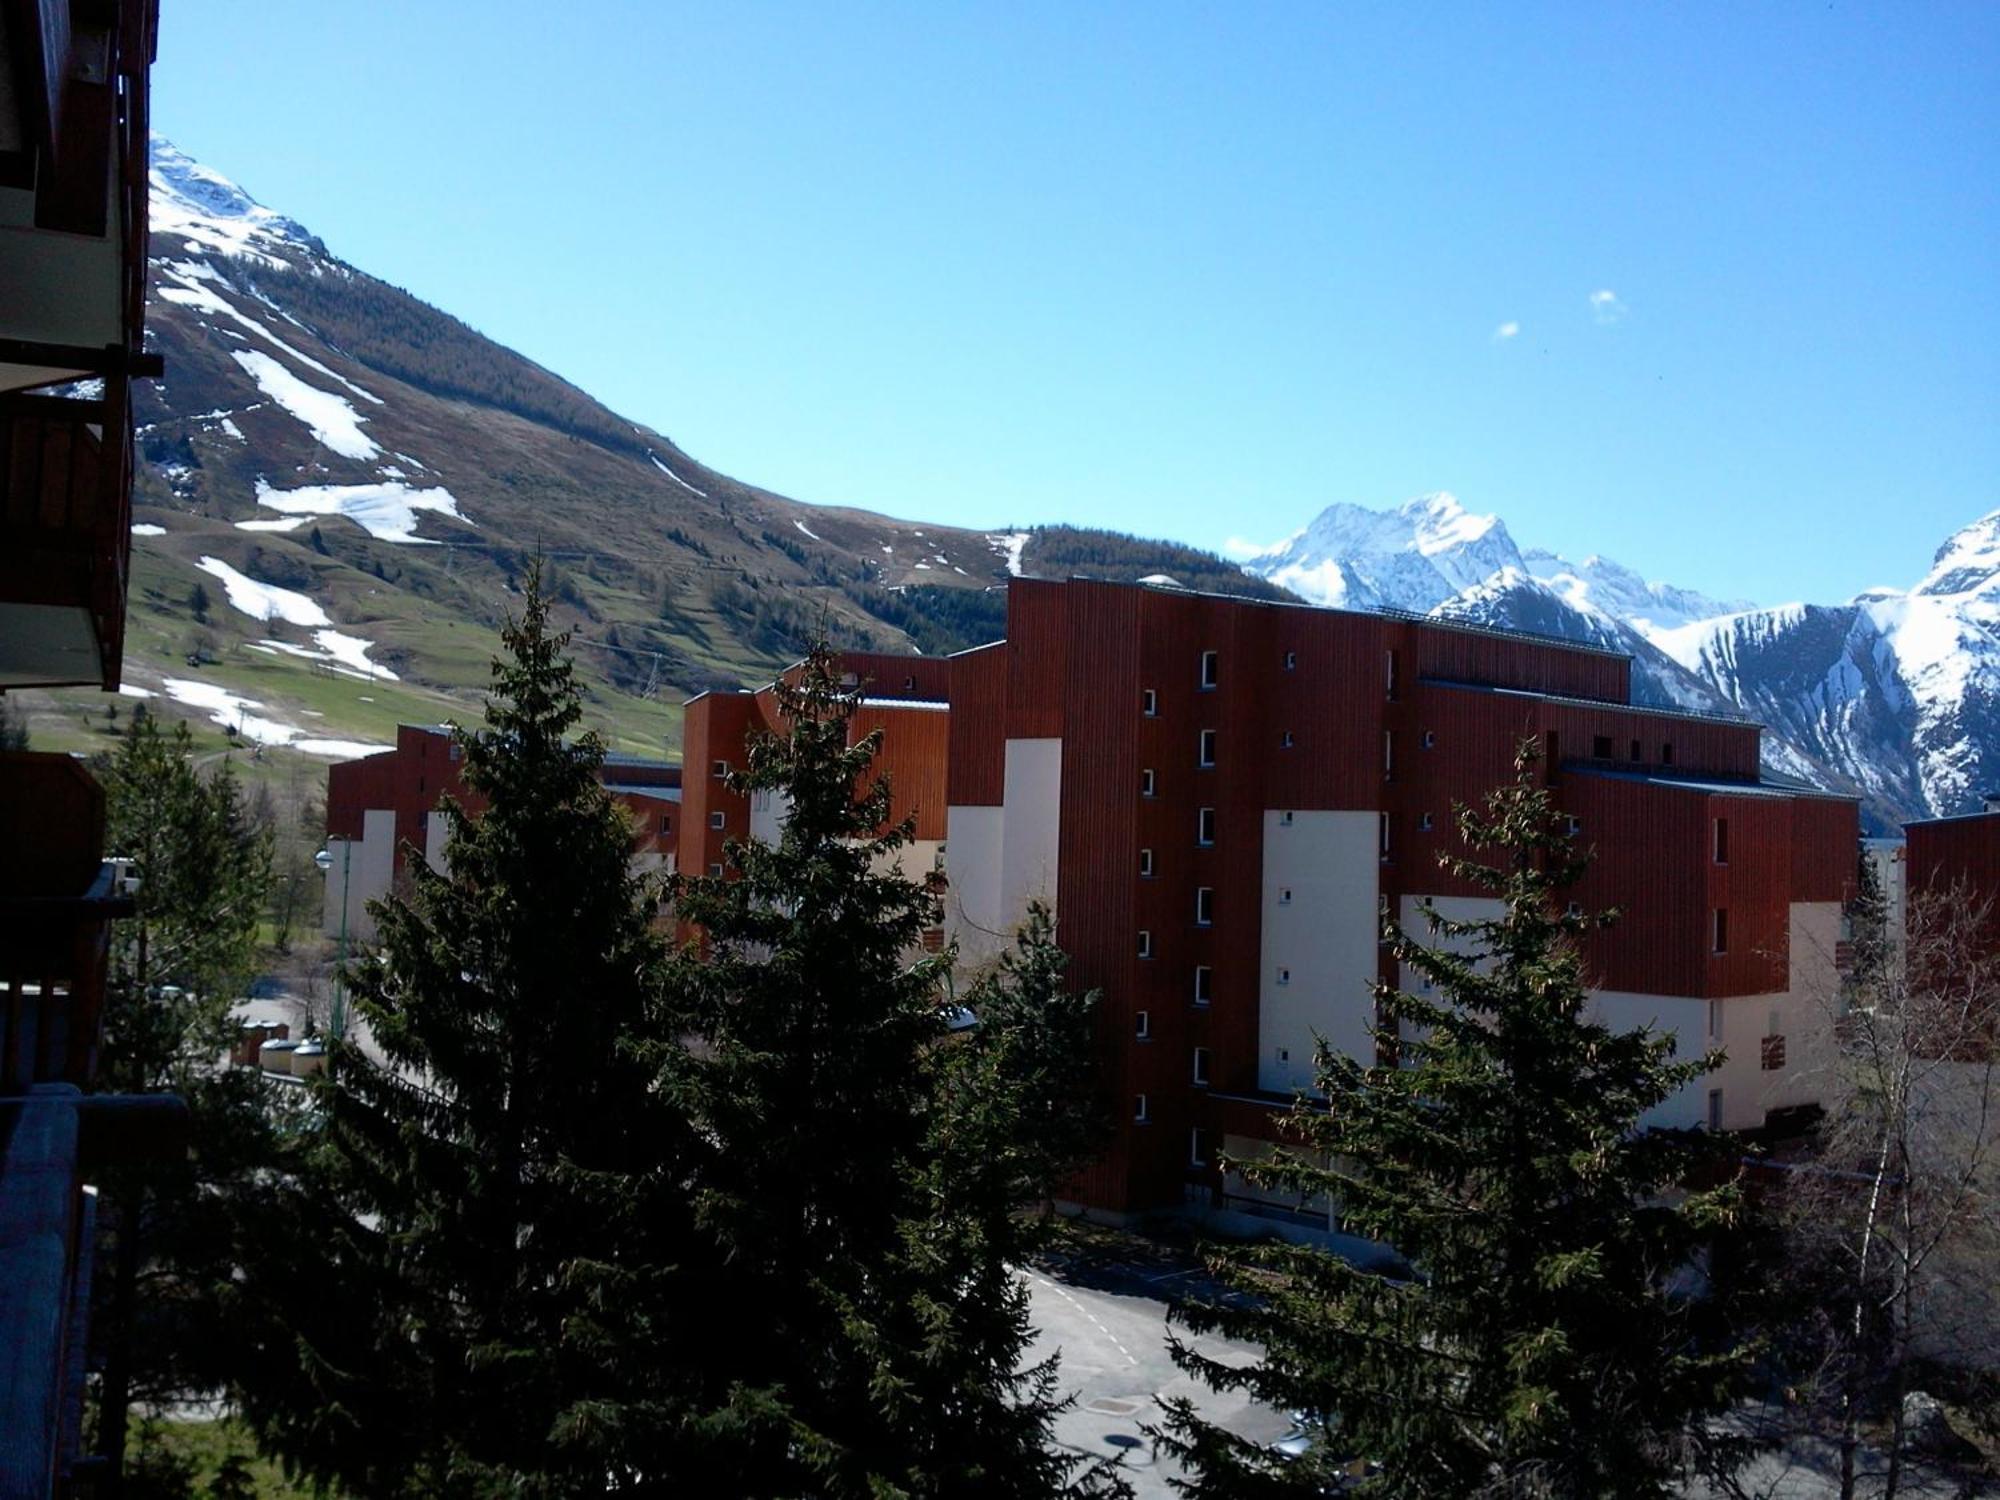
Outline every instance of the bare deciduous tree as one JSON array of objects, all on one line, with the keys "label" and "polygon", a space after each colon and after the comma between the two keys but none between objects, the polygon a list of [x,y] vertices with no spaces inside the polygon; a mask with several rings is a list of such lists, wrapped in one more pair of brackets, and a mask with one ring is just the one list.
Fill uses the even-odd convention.
[{"label": "bare deciduous tree", "polygon": [[1904,1481],[1910,1436],[1904,1425],[1914,1363],[1927,1359],[1973,1367],[2000,1364],[2000,1292],[1995,1285],[2000,1253],[2000,962],[1982,938],[1986,904],[1958,888],[1911,895],[1898,944],[1856,927],[1853,962],[1836,1003],[1837,1050],[1817,1160],[1790,1174],[1787,1203],[1802,1262],[1825,1274],[1815,1378],[1819,1407],[1839,1451],[1842,1500],[1856,1495],[1866,1415],[1881,1410],[1890,1421],[1880,1494],[1893,1498]]}]

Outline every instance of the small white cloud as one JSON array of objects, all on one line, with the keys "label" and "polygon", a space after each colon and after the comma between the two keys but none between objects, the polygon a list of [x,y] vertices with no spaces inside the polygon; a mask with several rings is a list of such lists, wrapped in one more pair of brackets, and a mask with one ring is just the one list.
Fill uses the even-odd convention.
[{"label": "small white cloud", "polygon": [[1589,294],[1588,300],[1593,318],[1598,324],[1607,325],[1620,321],[1627,314],[1627,307],[1611,289],[1599,289]]},{"label": "small white cloud", "polygon": [[1495,341],[1504,341],[1512,339],[1520,333],[1521,327],[1520,322],[1510,320],[1499,325],[1495,328],[1492,337]]},{"label": "small white cloud", "polygon": [[1225,556],[1240,560],[1252,557],[1269,550],[1268,545],[1231,536],[1222,544],[1221,551]]}]

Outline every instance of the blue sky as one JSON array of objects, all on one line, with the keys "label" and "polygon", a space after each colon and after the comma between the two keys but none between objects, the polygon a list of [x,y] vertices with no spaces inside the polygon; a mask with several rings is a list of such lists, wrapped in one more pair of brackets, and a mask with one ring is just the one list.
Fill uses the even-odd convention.
[{"label": "blue sky", "polygon": [[449,310],[736,477],[803,499],[967,525],[1069,520],[1207,544],[1287,535],[1333,500],[1383,506],[1437,488],[1503,516],[1521,544],[1612,555],[1653,577],[1769,603],[1916,581],[1944,535],[2000,504],[2000,5],[1398,4],[435,5],[167,0],[155,86],[154,125],[359,265]]}]

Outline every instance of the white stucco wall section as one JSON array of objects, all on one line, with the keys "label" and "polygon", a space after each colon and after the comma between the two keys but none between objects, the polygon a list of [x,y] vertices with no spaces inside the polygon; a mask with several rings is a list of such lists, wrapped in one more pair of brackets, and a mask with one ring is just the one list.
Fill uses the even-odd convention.
[{"label": "white stucco wall section", "polygon": [[773,846],[781,842],[784,823],[789,818],[790,802],[786,793],[770,788],[765,788],[752,792],[750,798],[749,815],[749,832],[752,840]]},{"label": "white stucco wall section", "polygon": [[326,847],[330,855],[323,910],[323,934],[338,938],[342,928],[342,905],[345,898],[347,936],[350,942],[372,942],[375,938],[375,924],[365,908],[368,901],[388,896],[392,886],[396,819],[392,809],[373,809],[363,812],[363,837],[355,841],[329,839]]},{"label": "white stucco wall section", "polygon": [[1062,773],[1062,740],[1054,739],[1011,739],[1006,742],[1003,787],[1005,817],[1002,850],[1001,912],[1008,928],[1017,923],[1031,899],[1039,899],[1054,909],[1057,899]]},{"label": "white stucco wall section", "polygon": [[1374,811],[1268,811],[1264,813],[1258,1080],[1259,1089],[1283,1093],[1311,1088],[1316,1036],[1364,1063],[1374,1060],[1372,983],[1379,960],[1378,926],[1379,822]]},{"label": "white stucco wall section", "polygon": [[1008,740],[1004,749],[1002,806],[954,805],[947,809],[946,867],[950,888],[946,912],[947,933],[958,942],[961,963],[968,968],[979,966],[1008,945],[1031,900],[1039,899],[1056,910],[1061,817],[1062,741],[1058,738]]},{"label": "white stucco wall section", "polygon": [[425,815],[424,826],[424,852],[427,865],[434,872],[442,874],[446,869],[445,854],[450,834],[450,824],[445,814],[440,810],[434,809]]},{"label": "white stucco wall section", "polygon": [[994,806],[961,805],[948,807],[945,851],[949,886],[946,907],[946,933],[958,943],[962,960],[970,964],[988,958],[998,951],[1009,923],[1002,908],[1002,851],[1005,808]]}]

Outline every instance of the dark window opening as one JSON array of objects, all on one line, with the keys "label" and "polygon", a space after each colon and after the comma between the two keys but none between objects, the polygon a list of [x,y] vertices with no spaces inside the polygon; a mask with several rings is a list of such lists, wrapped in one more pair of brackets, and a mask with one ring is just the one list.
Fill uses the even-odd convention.
[{"label": "dark window opening", "polygon": [[1594,759],[1607,760],[1612,758],[1613,751],[1611,737],[1603,735],[1593,736],[1593,744],[1592,755]]}]

